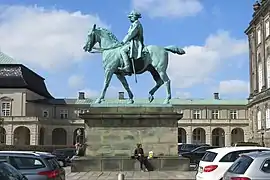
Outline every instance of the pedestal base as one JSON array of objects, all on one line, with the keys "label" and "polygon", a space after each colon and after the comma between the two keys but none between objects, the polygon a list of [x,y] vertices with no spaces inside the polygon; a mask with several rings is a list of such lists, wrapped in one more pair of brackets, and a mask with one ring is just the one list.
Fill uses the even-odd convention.
[{"label": "pedestal base", "polygon": [[[139,161],[138,160],[127,157],[78,157],[73,160],[71,166],[71,172],[79,172],[100,171],[139,171],[140,169]],[[186,158],[180,157],[162,157],[160,158],[156,158],[148,160],[154,171],[189,171],[190,165],[190,160]]]},{"label": "pedestal base", "polygon": [[91,107],[89,112],[79,115],[85,121],[86,150],[86,156],[96,157],[94,156],[102,157],[106,156],[111,157],[115,156],[128,157],[132,156],[137,143],[141,143],[146,156],[149,151],[153,151],[156,156],[178,156],[178,145],[177,147],[178,139],[178,120],[182,118],[183,114],[176,113],[171,106],[166,106],[164,107]]}]

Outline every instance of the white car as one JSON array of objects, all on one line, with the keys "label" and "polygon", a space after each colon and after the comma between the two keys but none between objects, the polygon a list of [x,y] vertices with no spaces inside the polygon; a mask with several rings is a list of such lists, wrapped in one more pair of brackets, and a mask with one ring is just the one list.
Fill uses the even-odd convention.
[{"label": "white car", "polygon": [[256,147],[252,146],[248,147],[249,146],[244,146],[242,147],[230,147],[218,148],[207,150],[200,162],[199,165],[196,176],[196,180],[222,180],[222,178],[224,174],[238,157],[239,157],[240,154],[252,152],[257,151],[270,151],[270,148],[262,147]]}]

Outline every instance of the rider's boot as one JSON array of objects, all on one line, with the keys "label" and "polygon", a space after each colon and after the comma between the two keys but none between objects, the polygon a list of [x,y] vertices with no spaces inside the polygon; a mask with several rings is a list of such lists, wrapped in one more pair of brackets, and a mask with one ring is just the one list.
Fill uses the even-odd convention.
[{"label": "rider's boot", "polygon": [[123,68],[119,67],[119,70],[123,72],[128,74],[129,75],[133,74],[132,73],[130,66],[129,58],[127,54],[123,53],[122,54],[123,61],[124,63],[124,67]]}]

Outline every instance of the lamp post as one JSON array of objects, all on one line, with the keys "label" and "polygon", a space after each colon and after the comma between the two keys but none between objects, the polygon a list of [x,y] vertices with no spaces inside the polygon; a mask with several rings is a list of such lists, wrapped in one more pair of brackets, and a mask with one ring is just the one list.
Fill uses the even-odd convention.
[{"label": "lamp post", "polygon": [[264,138],[264,129],[262,129],[261,134],[261,136],[262,146],[265,147]]}]

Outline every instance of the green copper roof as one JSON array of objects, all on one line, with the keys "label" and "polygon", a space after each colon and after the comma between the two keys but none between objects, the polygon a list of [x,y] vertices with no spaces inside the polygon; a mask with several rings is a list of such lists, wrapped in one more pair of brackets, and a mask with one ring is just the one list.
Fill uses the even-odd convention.
[{"label": "green copper roof", "polygon": [[[238,105],[243,106],[247,105],[248,101],[244,99],[237,100],[237,99],[230,100],[226,100],[204,99],[181,99],[175,98],[171,100],[171,105]],[[112,99],[107,99],[101,104],[94,104],[94,101],[92,101],[92,106],[137,106],[165,106],[163,103],[164,99],[156,99],[150,104],[147,99],[134,99],[134,101],[135,101],[133,105],[130,105],[126,104],[126,100]]]},{"label": "green copper roof", "polygon": [[0,51],[0,65],[6,64],[4,65],[15,64],[21,64],[19,63],[15,60],[9,56]]},{"label": "green copper roof", "polygon": [[134,104],[127,104],[127,100],[120,100],[116,98],[114,99],[105,99],[105,101],[100,104],[95,104],[95,99],[88,99],[90,98],[82,99],[68,98],[66,99],[60,99],[38,100],[34,101],[36,102],[47,103],[59,105],[82,105],[96,107],[109,107],[126,106],[139,107],[143,106],[148,107],[158,107],[171,106],[182,105],[186,106],[191,105],[209,105],[207,106],[216,105],[222,105],[227,106],[225,105],[242,106],[246,106],[248,102],[248,100],[242,99],[223,99],[219,100],[211,99],[181,99],[175,98],[171,100],[171,104],[165,105],[163,103],[164,99],[156,99],[151,103],[148,102],[148,99],[134,99]]}]

